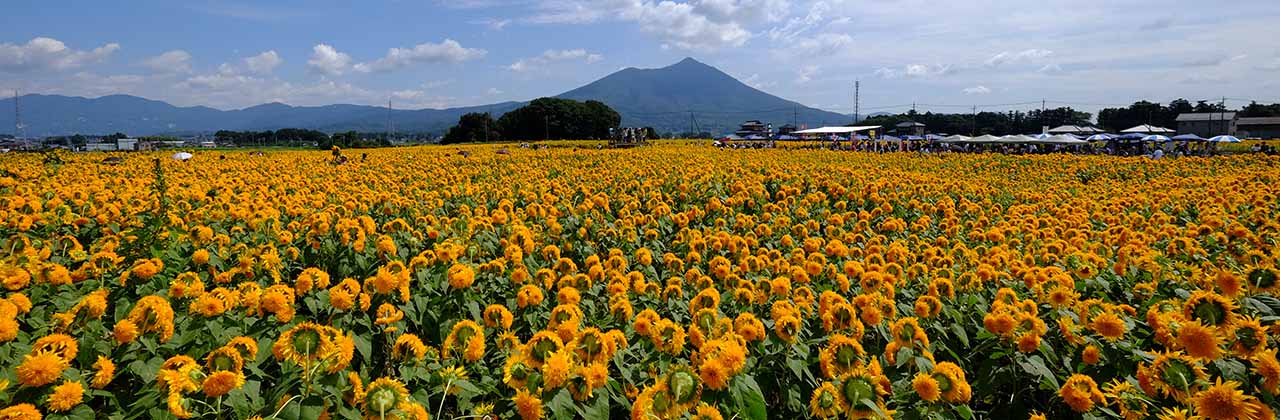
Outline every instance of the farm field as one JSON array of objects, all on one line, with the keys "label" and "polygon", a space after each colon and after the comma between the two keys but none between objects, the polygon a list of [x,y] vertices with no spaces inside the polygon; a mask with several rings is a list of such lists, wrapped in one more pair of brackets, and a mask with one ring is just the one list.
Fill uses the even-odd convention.
[{"label": "farm field", "polygon": [[0,418],[372,418],[689,418],[939,418],[1270,419],[1280,400],[1278,265],[1280,254],[1280,159],[1257,155],[1157,160],[1085,156],[923,155],[780,150],[723,150],[681,143],[626,150],[524,149],[508,146],[421,147],[348,151],[343,165],[325,151],[203,152],[183,163],[160,153],[62,155],[57,165],[36,154],[0,155]]}]

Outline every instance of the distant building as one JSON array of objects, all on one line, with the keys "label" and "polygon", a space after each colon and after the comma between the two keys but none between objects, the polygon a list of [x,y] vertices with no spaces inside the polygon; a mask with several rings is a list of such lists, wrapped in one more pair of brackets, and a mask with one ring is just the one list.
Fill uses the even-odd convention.
[{"label": "distant building", "polygon": [[203,141],[199,143],[199,146],[205,148],[216,148],[217,144],[213,141]]},{"label": "distant building", "polygon": [[895,126],[897,136],[915,136],[924,137],[927,126],[924,124],[912,121],[899,123]]},{"label": "distant building", "polygon": [[791,124],[786,124],[778,129],[778,135],[789,135],[798,129],[797,127]]},{"label": "distant building", "polygon": [[138,139],[134,138],[122,138],[117,140],[117,150],[130,151],[134,151],[138,150]]},{"label": "distant building", "polygon": [[770,134],[771,125],[763,123],[757,120],[749,120],[740,125],[740,129],[733,134],[745,139],[753,136],[757,136],[763,138],[768,138]]},{"label": "distant building", "polygon": [[83,151],[113,151],[118,150],[118,145],[113,143],[85,143]]},{"label": "distant building", "polygon": [[1176,118],[1178,134],[1193,134],[1207,138],[1222,135],[1235,135],[1237,127],[1237,117],[1235,112],[1213,112],[1209,113],[1182,113]]},{"label": "distant building", "polygon": [[1243,138],[1280,139],[1280,117],[1254,117],[1252,118],[1238,118],[1236,125],[1236,136]]}]

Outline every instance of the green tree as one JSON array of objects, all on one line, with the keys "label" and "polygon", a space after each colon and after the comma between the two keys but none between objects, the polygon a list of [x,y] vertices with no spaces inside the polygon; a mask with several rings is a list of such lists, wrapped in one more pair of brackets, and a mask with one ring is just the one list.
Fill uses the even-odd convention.
[{"label": "green tree", "polygon": [[498,126],[489,113],[469,113],[460,117],[458,124],[451,128],[445,135],[441,142],[443,144],[451,144],[472,142],[497,141],[502,137],[497,130]]},{"label": "green tree", "polygon": [[556,98],[539,98],[520,108],[504,114],[497,123],[504,139],[511,140],[566,139],[596,139],[607,138],[610,129],[618,126],[621,121],[620,115],[610,107],[598,101],[581,102]]}]

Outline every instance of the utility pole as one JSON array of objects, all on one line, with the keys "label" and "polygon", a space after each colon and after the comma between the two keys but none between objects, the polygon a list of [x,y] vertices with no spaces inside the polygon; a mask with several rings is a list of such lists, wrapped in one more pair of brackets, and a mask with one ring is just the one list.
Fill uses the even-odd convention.
[{"label": "utility pole", "polygon": [[388,102],[387,110],[386,133],[386,139],[389,143],[391,140],[392,134],[392,118],[391,114],[392,108],[392,101],[389,97]]},{"label": "utility pole", "polygon": [[856,79],[855,82],[855,98],[854,121],[855,125],[859,120],[860,114],[859,104],[860,106],[860,81]]}]

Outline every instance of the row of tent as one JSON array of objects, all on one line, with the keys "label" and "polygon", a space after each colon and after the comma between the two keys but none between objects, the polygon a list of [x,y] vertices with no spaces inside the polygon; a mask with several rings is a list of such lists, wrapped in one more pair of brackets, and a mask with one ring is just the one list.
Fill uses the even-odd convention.
[{"label": "row of tent", "polygon": [[1188,134],[1170,137],[1158,134],[1132,133],[1118,136],[1104,133],[1094,135],[1084,138],[1069,134],[1050,135],[1044,134],[1030,136],[1026,135],[1017,135],[999,136],[986,135],[975,137],[956,135],[944,137],[937,141],[944,143],[971,143],[975,144],[992,143],[1004,143],[1077,145],[1086,144],[1093,141],[1150,142],[1188,141],[1222,143],[1238,143],[1242,141],[1234,136],[1218,136],[1207,139],[1193,134]]}]

